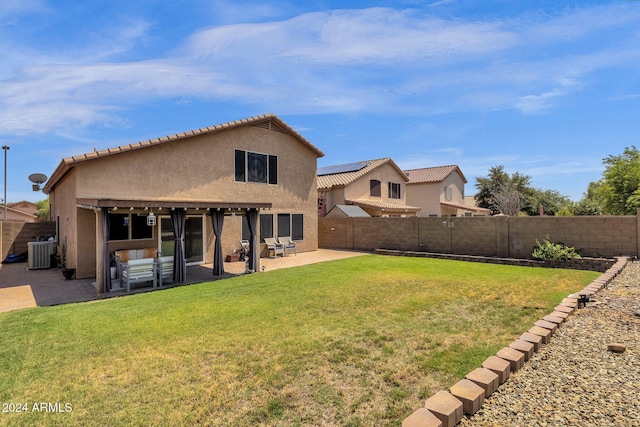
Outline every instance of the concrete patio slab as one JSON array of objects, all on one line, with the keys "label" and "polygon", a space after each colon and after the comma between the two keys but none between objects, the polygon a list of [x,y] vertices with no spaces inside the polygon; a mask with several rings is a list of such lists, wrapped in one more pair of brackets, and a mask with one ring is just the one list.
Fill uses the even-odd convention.
[{"label": "concrete patio slab", "polygon": [[29,285],[22,285],[9,288],[0,288],[0,313],[25,308],[36,307],[36,302],[30,287]]},{"label": "concrete patio slab", "polygon": [[[0,312],[39,306],[49,306],[67,303],[89,301],[101,298],[107,298],[128,295],[123,291],[116,291],[98,296],[95,285],[95,278],[66,280],[62,275],[61,269],[56,268],[29,270],[26,262],[19,263],[8,263],[0,265]],[[260,259],[261,270],[268,271],[370,254],[366,252],[346,251],[321,249],[317,251],[299,253],[283,257]],[[245,273],[245,262],[224,262],[225,274],[222,276],[213,276],[212,271],[213,264],[206,264],[187,267],[187,284],[192,284],[232,277]],[[133,290],[132,293],[152,291],[151,286]],[[166,288],[177,286],[170,283]]]}]

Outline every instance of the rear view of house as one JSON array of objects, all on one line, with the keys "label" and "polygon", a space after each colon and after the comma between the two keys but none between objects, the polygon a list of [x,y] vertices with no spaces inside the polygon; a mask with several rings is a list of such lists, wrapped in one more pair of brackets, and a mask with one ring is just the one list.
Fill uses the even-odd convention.
[{"label": "rear view of house", "polygon": [[51,217],[57,224],[58,250],[68,268],[75,268],[77,278],[96,277],[100,293],[110,290],[109,267],[116,249],[156,248],[163,255],[174,255],[177,269],[182,264],[181,255],[187,264],[214,263],[214,272],[222,266],[222,256],[241,249],[241,240],[251,241],[253,246],[252,267],[257,270],[260,254],[265,251],[263,238],[289,236],[295,241],[298,251],[317,250],[317,204],[316,161],[323,153],[275,115],[268,114],[147,141],[94,152],[63,159],[44,187],[50,198]]}]

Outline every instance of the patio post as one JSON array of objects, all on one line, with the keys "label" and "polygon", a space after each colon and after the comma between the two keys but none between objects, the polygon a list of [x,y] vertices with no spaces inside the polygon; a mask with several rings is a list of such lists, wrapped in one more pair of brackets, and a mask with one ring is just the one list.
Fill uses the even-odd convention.
[{"label": "patio post", "polygon": [[174,254],[174,276],[173,278],[175,282],[186,282],[186,269],[184,247],[183,243],[184,231],[186,224],[186,212],[181,209],[171,209],[171,217],[175,239]]},{"label": "patio post", "polygon": [[247,222],[250,234],[249,256],[248,265],[248,269],[252,271],[257,272],[259,268],[259,260],[257,246],[258,246],[257,237],[258,208],[253,209],[249,208],[246,212],[247,218]]},{"label": "patio post", "polygon": [[224,220],[224,211],[219,208],[216,210],[212,210],[211,215],[213,231],[216,238],[214,246],[213,271],[213,275],[220,276],[224,274],[224,269],[222,247],[222,240],[221,238]]},{"label": "patio post", "polygon": [[96,217],[96,290],[98,295],[109,292],[111,288],[110,271],[110,254],[108,248],[109,225],[108,218],[108,210],[103,208],[94,209]]}]

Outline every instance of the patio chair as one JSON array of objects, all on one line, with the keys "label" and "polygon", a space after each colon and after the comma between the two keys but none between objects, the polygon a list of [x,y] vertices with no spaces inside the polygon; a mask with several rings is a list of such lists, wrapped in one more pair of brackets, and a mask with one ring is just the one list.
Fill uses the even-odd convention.
[{"label": "patio chair", "polygon": [[159,283],[159,287],[162,288],[164,279],[168,279],[173,280],[174,260],[174,256],[160,256],[157,260],[157,266]]},{"label": "patio chair", "polygon": [[275,238],[265,238],[264,240],[267,246],[268,255],[269,257],[269,253],[273,252],[274,258],[279,254],[284,257],[284,246],[279,243],[276,242]]},{"label": "patio chair", "polygon": [[296,243],[292,240],[290,236],[286,236],[282,237],[278,238],[279,243],[283,245],[284,249],[284,253],[285,257],[289,252],[293,252],[297,257]]},{"label": "patio chair", "polygon": [[250,242],[247,240],[240,240],[241,248],[240,252],[239,261],[244,261],[248,258],[250,247]]}]

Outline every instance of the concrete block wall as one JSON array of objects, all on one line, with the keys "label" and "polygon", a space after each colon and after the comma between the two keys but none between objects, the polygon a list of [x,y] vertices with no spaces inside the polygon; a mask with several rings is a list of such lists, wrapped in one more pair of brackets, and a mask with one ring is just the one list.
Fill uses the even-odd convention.
[{"label": "concrete block wall", "polygon": [[529,256],[536,240],[541,241],[547,237],[554,242],[561,242],[569,246],[575,247],[582,255],[594,257],[602,256],[609,257],[624,255],[638,256],[638,231],[637,217],[625,216],[606,217],[602,216],[578,217],[523,217],[509,218],[509,248],[510,256],[520,258]]},{"label": "concrete block wall", "polygon": [[11,221],[0,221],[0,226],[1,230],[0,235],[0,249],[3,261],[8,254],[20,254],[28,252],[28,242],[36,241],[36,237],[40,236],[46,239],[56,233],[55,226],[55,222],[40,222],[30,223]]},{"label": "concrete block wall", "polygon": [[354,227],[353,236],[355,249],[364,249],[379,245],[385,245],[385,247],[397,248],[406,247],[416,247],[418,232],[418,218],[354,218]]},{"label": "concrete block wall", "polygon": [[319,218],[318,225],[318,231],[319,247],[324,248],[328,248],[348,250],[355,250],[354,236],[354,218]]},{"label": "concrete block wall", "polygon": [[518,258],[529,258],[537,240],[541,242],[547,237],[553,242],[560,242],[578,249],[583,256],[612,258],[618,256],[639,256],[639,216],[604,216],[558,217],[546,216],[542,217],[472,217],[374,218],[319,218],[319,248],[359,250],[391,249],[439,253]]}]

